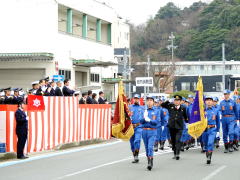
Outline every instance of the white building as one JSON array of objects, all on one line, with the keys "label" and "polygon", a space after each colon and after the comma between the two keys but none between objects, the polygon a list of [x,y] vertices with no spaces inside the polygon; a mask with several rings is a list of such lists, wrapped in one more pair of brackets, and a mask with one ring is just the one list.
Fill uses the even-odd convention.
[{"label": "white building", "polygon": [[30,88],[32,81],[38,80],[44,77],[58,74],[62,75],[71,80],[71,86],[82,89],[87,86],[84,90],[89,89],[103,90],[109,99],[115,99],[117,92],[117,84],[102,83],[102,78],[115,78],[117,71],[117,62],[114,58],[114,47],[121,43],[122,39],[116,40],[115,34],[122,30],[118,26],[120,20],[115,12],[111,7],[93,0],[9,0],[0,2],[0,20],[2,25],[0,29],[0,37],[1,41],[0,48],[0,87],[9,87],[7,86],[17,87]]}]

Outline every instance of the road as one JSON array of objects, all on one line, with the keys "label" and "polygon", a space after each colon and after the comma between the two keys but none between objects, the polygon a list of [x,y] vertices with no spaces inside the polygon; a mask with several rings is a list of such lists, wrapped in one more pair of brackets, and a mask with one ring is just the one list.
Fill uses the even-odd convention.
[{"label": "road", "polygon": [[22,161],[18,160],[11,161],[0,163],[0,180],[23,180],[90,180],[123,180],[136,180],[149,179],[153,180],[161,179],[176,180],[174,179],[183,180],[240,180],[240,152],[224,154],[222,147],[214,152],[212,165],[205,165],[205,155],[200,153],[200,149],[195,149],[183,152],[181,155],[181,159],[178,161],[172,159],[172,152],[168,149],[155,153],[154,162],[154,167],[152,171],[146,170],[147,161],[144,153],[143,144],[142,145],[141,155],[139,164],[133,164],[128,142],[115,141],[111,141],[105,144],[92,145],[69,150],[38,155]]}]

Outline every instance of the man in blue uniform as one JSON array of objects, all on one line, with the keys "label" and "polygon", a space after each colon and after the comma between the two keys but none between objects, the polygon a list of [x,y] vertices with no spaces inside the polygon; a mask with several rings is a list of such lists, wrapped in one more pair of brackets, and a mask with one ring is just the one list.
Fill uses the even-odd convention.
[{"label": "man in blue uniform", "polygon": [[[167,109],[162,107],[162,109],[160,113],[161,121],[161,129],[162,131],[160,139],[160,148],[158,149],[163,150],[164,150],[165,141],[168,139],[170,139],[169,131],[167,126],[169,117],[169,113]],[[160,99],[163,101],[161,102],[164,102],[164,98]]]},{"label": "man in blue uniform", "polygon": [[[239,121],[236,121],[234,128],[234,138],[233,149],[236,151],[238,151],[239,144],[238,144],[239,142],[240,134]],[[238,113],[239,118],[240,116],[240,96],[237,96],[236,98],[236,102]]]},{"label": "man in blue uniform", "polygon": [[160,122],[162,109],[160,106],[159,100],[155,98],[154,102],[154,106],[155,108],[158,112],[158,114],[160,117],[158,117],[159,119],[157,127],[157,136],[155,141],[154,150],[156,153],[158,150],[158,144],[160,143],[161,139],[162,132],[162,128],[161,125],[162,127],[162,123],[161,120]]},{"label": "man in blue uniform", "polygon": [[[223,138],[225,149],[224,153],[231,152],[235,151],[233,149],[234,131],[234,127],[236,123],[239,119],[238,115],[237,106],[235,102],[231,99],[230,98],[230,90],[225,90],[224,93],[224,99],[225,100],[221,101],[220,105],[222,117],[222,122]],[[229,141],[228,139],[229,137]]]},{"label": "man in blue uniform", "polygon": [[140,96],[137,94],[135,94],[134,97],[134,103],[128,107],[131,113],[131,118],[132,124],[134,128],[134,134],[131,138],[130,141],[131,149],[133,154],[134,160],[133,159],[132,163],[138,163],[139,161],[138,155],[139,155],[140,146],[142,135],[142,129],[140,125],[141,118],[142,120],[143,118],[143,111],[144,113],[143,107],[140,106],[139,103]]},{"label": "man in blue uniform", "polygon": [[[220,106],[218,103],[219,100],[218,97],[213,97],[213,106],[216,110],[218,113],[219,119],[221,119],[221,115]],[[215,142],[216,148],[219,148],[220,137],[218,133],[215,139]]]},{"label": "man in blue uniform", "polygon": [[144,119],[141,120],[141,125],[143,129],[142,134],[144,145],[145,145],[146,155],[148,159],[148,164],[147,169],[150,171],[152,169],[153,165],[153,158],[154,148],[154,144],[156,140],[157,132],[157,126],[159,121],[158,119],[159,115],[158,112],[154,106],[154,99],[152,96],[148,96],[146,100],[146,104],[147,104],[146,108],[144,112]]},{"label": "man in blue uniform", "polygon": [[[187,99],[189,103],[189,107],[188,105],[187,110],[188,119],[191,117],[191,113],[193,105],[194,100],[194,96],[192,95],[188,95],[188,99]],[[188,147],[194,147],[195,145],[195,139],[188,134],[188,131],[186,136],[188,140]],[[201,137],[199,137],[198,140],[199,143],[201,141]]]},{"label": "man in blue uniform", "polygon": [[202,135],[202,139],[204,146],[205,151],[206,149],[207,164],[210,164],[211,162],[212,153],[213,151],[215,138],[217,134],[219,134],[220,125],[220,121],[218,113],[219,113],[213,106],[213,98],[209,96],[208,95],[205,99],[206,106],[205,110],[207,119],[208,121],[208,125],[206,129]]},{"label": "man in blue uniform", "polygon": [[25,146],[28,134],[28,122],[26,114],[23,110],[23,104],[22,102],[18,104],[18,109],[15,113],[16,123],[17,121],[16,128],[16,133],[18,138],[17,145],[17,158],[20,159],[25,159],[29,157],[24,156],[23,150],[24,152],[24,146]]}]

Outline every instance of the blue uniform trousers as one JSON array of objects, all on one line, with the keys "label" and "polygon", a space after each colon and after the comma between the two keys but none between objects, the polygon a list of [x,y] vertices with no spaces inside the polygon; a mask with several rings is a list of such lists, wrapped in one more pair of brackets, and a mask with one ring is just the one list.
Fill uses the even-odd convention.
[{"label": "blue uniform trousers", "polygon": [[222,120],[222,125],[223,135],[223,139],[224,143],[228,143],[228,138],[229,136],[229,141],[232,142],[233,142],[234,138],[234,131],[235,121],[235,117],[223,117]]},{"label": "blue uniform trousers", "polygon": [[137,128],[134,129],[134,134],[130,139],[130,143],[132,152],[136,152],[135,151],[140,149],[140,145],[142,136],[142,128],[137,127]]},{"label": "blue uniform trousers", "polygon": [[146,156],[149,157],[153,157],[153,155],[154,145],[156,140],[157,134],[157,130],[147,130],[143,129],[142,133],[143,141],[145,146]]},{"label": "blue uniform trousers", "polygon": [[206,130],[202,135],[202,141],[204,145],[204,149],[208,152],[212,152],[214,147],[214,143],[217,131],[217,129],[215,128],[210,128]]},{"label": "blue uniform trousers", "polygon": [[234,141],[238,141],[239,139],[239,133],[240,129],[237,124],[238,123],[235,123],[234,128]]}]

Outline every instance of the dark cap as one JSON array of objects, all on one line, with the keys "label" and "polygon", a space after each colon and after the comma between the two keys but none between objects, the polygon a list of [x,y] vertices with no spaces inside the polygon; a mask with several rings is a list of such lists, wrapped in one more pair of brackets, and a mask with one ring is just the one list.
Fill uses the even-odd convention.
[{"label": "dark cap", "polygon": [[5,91],[11,91],[11,87],[7,87],[9,88],[2,89]]},{"label": "dark cap", "polygon": [[44,79],[45,81],[49,81],[49,76]]},{"label": "dark cap", "polygon": [[182,100],[182,96],[178,95],[175,95],[174,98],[174,100]]},{"label": "dark cap", "polygon": [[14,93],[15,92],[18,92],[22,90],[22,88],[13,88]]}]

